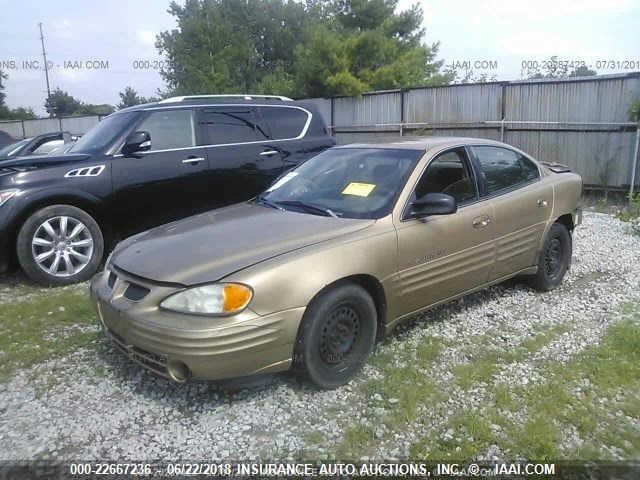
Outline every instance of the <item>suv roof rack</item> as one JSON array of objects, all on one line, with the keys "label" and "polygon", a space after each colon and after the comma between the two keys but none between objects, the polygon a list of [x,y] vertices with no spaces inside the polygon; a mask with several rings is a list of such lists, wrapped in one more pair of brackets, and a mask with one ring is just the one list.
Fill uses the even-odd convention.
[{"label": "suv roof rack", "polygon": [[159,103],[169,103],[178,102],[186,100],[203,99],[232,98],[241,98],[245,100],[262,99],[275,99],[283,101],[292,101],[290,97],[275,95],[247,94],[217,94],[215,95],[193,95],[172,97],[161,100]]}]

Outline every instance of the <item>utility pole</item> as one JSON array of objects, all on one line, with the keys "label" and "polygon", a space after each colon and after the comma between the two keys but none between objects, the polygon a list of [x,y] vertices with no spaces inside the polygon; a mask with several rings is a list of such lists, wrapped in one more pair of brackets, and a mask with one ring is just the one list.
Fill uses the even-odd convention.
[{"label": "utility pole", "polygon": [[40,37],[41,41],[42,48],[42,52],[44,63],[45,73],[47,92],[47,100],[48,102],[51,96],[49,79],[48,70],[48,65],[47,61],[45,48],[44,43],[44,39],[42,27],[42,22],[39,22]]}]

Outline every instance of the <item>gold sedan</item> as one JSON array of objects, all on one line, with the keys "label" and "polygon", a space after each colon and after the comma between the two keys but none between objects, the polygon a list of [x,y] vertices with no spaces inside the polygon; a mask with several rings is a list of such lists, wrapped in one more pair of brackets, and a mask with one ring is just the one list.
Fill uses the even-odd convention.
[{"label": "gold sedan", "polygon": [[332,388],[348,382],[363,365],[378,339],[403,320],[421,311],[517,275],[525,276],[537,290],[551,290],[561,282],[571,262],[573,228],[581,222],[580,200],[582,185],[580,176],[561,165],[540,163],[514,147],[490,140],[435,137],[400,143],[362,144],[331,148],[287,173],[261,195],[249,201],[205,213],[144,232],[120,243],[91,285],[91,294],[105,332],[126,355],[154,372],[180,382],[190,378],[217,379],[293,368],[322,388]]}]

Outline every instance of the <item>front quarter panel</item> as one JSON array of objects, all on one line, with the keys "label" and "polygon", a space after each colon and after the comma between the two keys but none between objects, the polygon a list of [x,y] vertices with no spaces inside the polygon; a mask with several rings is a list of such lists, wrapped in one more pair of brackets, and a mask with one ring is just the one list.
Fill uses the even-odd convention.
[{"label": "front quarter panel", "polygon": [[306,306],[327,285],[354,275],[366,275],[374,277],[383,285],[395,273],[397,266],[397,240],[391,217],[376,221],[368,228],[330,241],[297,250],[263,262],[230,275],[223,280],[249,284],[254,290],[254,297],[248,307],[260,315]]}]

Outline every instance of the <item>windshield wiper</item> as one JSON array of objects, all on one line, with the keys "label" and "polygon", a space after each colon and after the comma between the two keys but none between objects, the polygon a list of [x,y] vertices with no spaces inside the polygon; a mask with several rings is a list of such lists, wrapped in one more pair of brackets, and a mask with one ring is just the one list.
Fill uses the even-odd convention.
[{"label": "windshield wiper", "polygon": [[314,204],[298,200],[283,200],[283,201],[276,202],[280,205],[287,205],[297,207],[301,207],[310,211],[318,212],[326,216],[330,216],[338,219],[338,215],[329,208],[321,207]]},{"label": "windshield wiper", "polygon": [[260,196],[255,197],[254,202],[257,203],[262,204],[281,211],[284,211],[285,209],[281,207],[278,203],[271,201],[267,199],[262,195],[258,195]]}]

